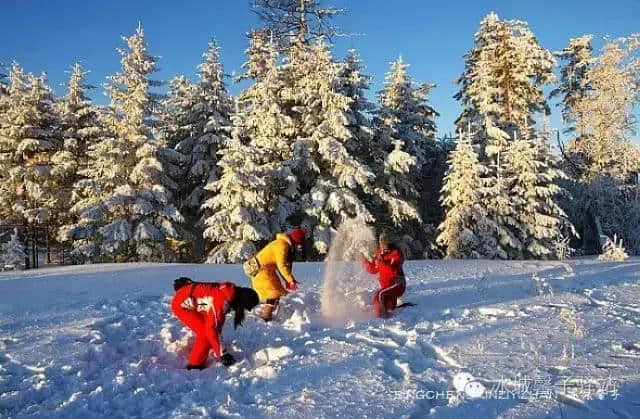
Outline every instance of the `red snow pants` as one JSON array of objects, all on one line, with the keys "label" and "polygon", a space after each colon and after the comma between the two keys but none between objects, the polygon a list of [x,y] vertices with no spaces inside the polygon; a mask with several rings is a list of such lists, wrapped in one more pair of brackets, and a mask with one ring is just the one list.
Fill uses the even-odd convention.
[{"label": "red snow pants", "polygon": [[373,303],[377,317],[388,317],[392,311],[397,307],[397,299],[404,294],[406,287],[403,281],[399,281],[386,288],[382,288],[375,293],[373,299]]},{"label": "red snow pants", "polygon": [[215,356],[219,358],[222,354],[220,342],[220,331],[224,322],[224,313],[216,313],[216,309],[209,310],[206,312],[202,312],[187,308],[182,305],[185,300],[189,295],[189,286],[185,286],[177,291],[172,303],[172,311],[184,325],[193,331],[196,337],[189,358],[189,365],[198,366],[204,365],[208,357],[209,351],[213,350]]}]

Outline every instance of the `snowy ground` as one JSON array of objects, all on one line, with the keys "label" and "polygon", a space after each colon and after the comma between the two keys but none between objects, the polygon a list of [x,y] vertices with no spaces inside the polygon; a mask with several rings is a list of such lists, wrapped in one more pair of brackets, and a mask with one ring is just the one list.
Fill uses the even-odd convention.
[{"label": "snowy ground", "polygon": [[[568,262],[422,261],[407,264],[408,287],[405,300],[418,305],[399,310],[393,318],[364,320],[343,325],[330,324],[319,314],[323,264],[298,264],[294,270],[303,284],[302,291],[287,298],[280,321],[266,324],[251,316],[237,332],[225,325],[225,338],[241,362],[228,369],[214,365],[203,371],[183,370],[189,338],[168,310],[172,279],[184,275],[200,280],[230,280],[246,284],[239,266],[128,264],[53,268],[17,273],[0,273],[0,417],[195,417],[199,416],[276,417],[491,417],[640,418],[640,259],[618,263],[603,263],[588,259]],[[471,373],[486,391],[482,397],[474,400],[456,393],[452,380],[462,372]],[[369,296],[354,295],[354,305]]]}]

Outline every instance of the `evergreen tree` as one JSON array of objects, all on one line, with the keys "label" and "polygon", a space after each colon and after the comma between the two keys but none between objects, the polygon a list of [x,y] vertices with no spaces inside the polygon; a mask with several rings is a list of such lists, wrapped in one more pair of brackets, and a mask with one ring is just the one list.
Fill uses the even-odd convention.
[{"label": "evergreen tree", "polygon": [[[438,182],[427,184],[426,179],[440,179],[444,173],[437,173],[435,162],[441,152],[440,148],[435,139],[435,125],[434,118],[439,115],[428,103],[428,93],[435,85],[427,84],[416,85],[406,71],[408,65],[400,58],[391,64],[391,70],[387,75],[384,89],[379,93],[380,107],[376,112],[373,123],[377,134],[377,144],[387,156],[385,164],[385,174],[387,179],[382,181],[388,186],[383,186],[390,194],[404,202],[400,205],[393,204],[392,213],[397,213],[398,209],[404,208],[404,214],[401,218],[396,214],[393,218],[393,227],[400,232],[412,232],[415,237],[417,231],[422,231],[416,235],[424,242],[431,242],[430,232],[434,226],[424,223],[427,214],[430,222],[437,221],[431,216],[433,207],[438,207]],[[397,165],[398,161],[405,161],[404,165]],[[411,156],[412,164],[407,157]],[[400,155],[405,152],[407,156]],[[389,200],[389,196],[383,198]]]},{"label": "evergreen tree", "polygon": [[458,80],[461,90],[454,96],[462,103],[464,110],[458,120],[459,128],[465,130],[469,124],[478,136],[475,141],[481,143],[481,162],[484,158],[485,147],[490,144],[491,138],[481,129],[485,124],[485,119],[489,118],[494,126],[506,132],[512,137],[515,130],[522,136],[524,130],[535,125],[534,114],[541,112],[549,113],[543,87],[554,80],[553,68],[555,61],[551,52],[541,47],[533,34],[525,22],[512,20],[501,20],[493,11],[484,18],[474,39],[474,45],[471,51],[465,55],[465,70]]},{"label": "evergreen tree", "polygon": [[320,254],[325,254],[328,250],[331,238],[331,231],[349,217],[359,216],[368,221],[375,221],[373,216],[360,197],[360,192],[369,193],[375,175],[352,151],[357,145],[357,141],[349,127],[347,112],[351,99],[340,92],[339,78],[340,64],[333,61],[329,50],[325,44],[320,42],[309,47],[302,43],[295,43],[290,51],[289,58],[284,70],[290,80],[282,94],[284,100],[292,104],[290,109],[295,122],[295,140],[292,166],[299,184],[301,210],[307,215],[304,223],[313,230],[314,248]]},{"label": "evergreen tree", "polygon": [[550,98],[561,96],[561,103],[557,104],[562,106],[562,114],[564,122],[569,125],[567,132],[575,130],[575,122],[578,116],[574,115],[575,109],[575,104],[586,96],[591,89],[590,84],[587,77],[587,73],[592,66],[594,61],[591,42],[593,35],[585,35],[578,38],[572,38],[567,46],[561,51],[555,54],[555,56],[566,63],[562,66],[560,79],[557,85],[550,94]]},{"label": "evergreen tree", "polygon": [[[502,20],[493,12],[483,19],[474,40],[474,47],[465,57],[465,70],[458,80],[461,90],[454,96],[462,103],[464,110],[457,122],[460,128],[474,133],[473,139],[478,148],[479,160],[485,167],[486,192],[484,197],[487,213],[487,240],[496,244],[492,257],[509,258],[521,258],[526,253],[541,257],[544,251],[533,252],[531,243],[537,238],[535,229],[523,224],[532,220],[524,220],[516,203],[520,198],[512,188],[513,179],[508,176],[519,171],[508,151],[515,139],[526,142],[532,142],[536,114],[550,112],[542,88],[554,80],[553,67],[555,61],[553,55],[541,46],[524,21]],[[543,169],[542,162],[532,162],[537,168]]]},{"label": "evergreen tree", "polygon": [[525,139],[512,142],[504,155],[506,166],[509,171],[506,175],[510,195],[511,205],[514,210],[515,225],[520,229],[517,235],[522,247],[521,252],[511,257],[542,259],[556,258],[556,244],[564,238],[566,232],[573,232],[573,228],[567,219],[566,215],[557,202],[559,197],[563,192],[556,180],[565,178],[564,173],[557,168],[558,163],[556,157],[552,155],[545,138],[539,138],[536,142]]},{"label": "evergreen tree", "polygon": [[81,180],[85,178],[82,174],[88,168],[88,152],[89,146],[99,140],[102,133],[98,110],[93,106],[86,94],[87,90],[95,88],[85,82],[88,72],[79,64],[75,64],[72,69],[70,79],[67,85],[67,93],[58,106],[58,111],[60,115],[60,128],[64,147],[53,156],[54,170],[58,190],[61,196],[57,210],[58,217],[56,225],[61,226],[59,237],[63,242],[66,237],[66,231],[75,221],[72,209],[73,205],[82,199],[82,189],[75,186],[82,184]]},{"label": "evergreen tree", "polygon": [[0,244],[0,262],[2,270],[7,267],[19,270],[24,269],[26,256],[25,247],[19,236],[17,227],[10,236],[10,240],[4,243]]},{"label": "evergreen tree", "polygon": [[381,107],[377,112],[374,122],[380,134],[380,140],[389,151],[393,148],[392,141],[401,141],[405,151],[416,158],[416,165],[413,179],[418,186],[422,177],[422,171],[427,165],[435,147],[435,136],[436,128],[434,119],[438,114],[427,102],[429,91],[435,86],[431,84],[423,84],[416,86],[406,71],[408,65],[400,58],[391,64],[391,70],[386,77],[385,88],[379,94]]},{"label": "evergreen tree", "polygon": [[52,218],[57,203],[60,198],[59,192],[55,187],[52,158],[61,145],[56,128],[58,124],[58,117],[53,108],[54,97],[44,75],[37,77],[31,74],[25,74],[19,64],[15,63],[11,67],[9,94],[5,112],[0,117],[0,171],[2,178],[0,185],[0,214],[2,218],[13,222],[43,225]]},{"label": "evergreen tree", "polygon": [[[266,61],[261,61],[259,72],[253,73],[252,67],[246,70],[255,77],[255,82],[237,98],[237,112],[234,117],[233,140],[218,164],[222,169],[221,178],[205,187],[213,195],[202,205],[206,215],[204,237],[212,247],[207,261],[214,263],[242,261],[256,251],[255,243],[266,241],[287,224],[288,217],[297,209],[291,200],[298,195],[296,180],[286,163],[291,157],[292,152],[289,140],[294,132],[294,121],[285,113],[280,95],[285,86],[284,74],[278,66],[274,46],[265,45],[269,52]],[[264,59],[264,49],[255,49],[249,54],[258,54]],[[249,61],[255,60],[250,56]]]},{"label": "evergreen tree", "polygon": [[637,204],[637,174],[640,170],[640,148],[631,140],[636,124],[634,114],[638,101],[638,75],[640,71],[640,60],[637,55],[640,39],[635,35],[629,37],[607,41],[600,55],[592,56],[588,44],[588,36],[571,41],[567,50],[572,51],[562,71],[563,74],[579,74],[575,91],[567,89],[568,82],[564,82],[555,90],[563,95],[563,107],[572,137],[563,152],[565,169],[576,181],[567,183],[574,200],[565,200],[564,205],[579,233],[582,240],[581,246],[584,253],[600,253],[605,243],[603,237],[616,235],[623,239],[631,253],[640,253],[640,208]]},{"label": "evergreen tree", "polygon": [[218,155],[228,144],[231,127],[230,117],[232,102],[228,95],[224,82],[224,75],[219,56],[219,47],[213,40],[203,55],[204,61],[198,66],[199,82],[194,85],[189,84],[184,77],[175,78],[171,85],[171,93],[166,103],[165,132],[167,147],[163,152],[164,160],[168,163],[170,172],[177,185],[176,196],[180,211],[186,219],[192,235],[191,241],[196,243],[194,253],[201,254],[202,223],[200,219],[202,205],[207,196],[204,187],[217,182],[219,171],[217,165]]},{"label": "evergreen tree", "polygon": [[460,135],[455,148],[451,154],[448,169],[445,176],[441,200],[446,212],[444,221],[440,224],[437,242],[445,248],[445,255],[449,258],[477,258],[491,256],[485,240],[489,237],[486,233],[490,226],[486,224],[489,220],[486,207],[482,201],[486,193],[486,181],[485,176],[487,169],[481,164],[469,138]]},{"label": "evergreen tree", "polygon": [[140,26],[134,35],[125,39],[129,49],[120,51],[122,58],[122,71],[110,77],[110,82],[105,86],[111,101],[109,112],[104,118],[109,135],[89,148],[90,164],[87,172],[93,183],[93,194],[77,205],[80,217],[78,224],[68,232],[73,240],[84,240],[91,238],[96,241],[88,248],[82,245],[77,250],[89,257],[95,257],[95,245],[100,245],[100,253],[113,257],[138,260],[166,260],[172,257],[168,240],[178,237],[176,225],[184,220],[173,204],[169,188],[175,186],[163,172],[163,168],[158,158],[158,146],[154,138],[151,126],[154,122],[154,110],[158,107],[159,95],[152,93],[150,89],[161,84],[148,78],[156,69],[156,58],[148,54],[143,32]]},{"label": "evergreen tree", "polygon": [[350,144],[353,148],[350,152],[356,153],[361,160],[372,167],[384,158],[382,151],[374,143],[374,133],[368,116],[375,110],[375,105],[367,99],[365,91],[370,88],[371,76],[364,74],[364,65],[356,51],[351,49],[341,64],[339,70],[337,86],[339,92],[351,100],[346,113],[348,120],[347,126],[355,140]]},{"label": "evergreen tree", "polygon": [[247,56],[247,60],[242,66],[245,72],[237,77],[238,81],[249,79],[256,80],[260,79],[267,71],[273,58],[274,45],[270,40],[270,34],[269,29],[252,30],[248,35],[249,41],[249,46],[245,51]]}]

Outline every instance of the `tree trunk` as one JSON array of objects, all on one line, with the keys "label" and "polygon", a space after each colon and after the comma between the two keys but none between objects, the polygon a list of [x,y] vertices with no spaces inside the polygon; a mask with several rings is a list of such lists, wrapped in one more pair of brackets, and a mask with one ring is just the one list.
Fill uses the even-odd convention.
[{"label": "tree trunk", "polygon": [[32,226],[31,231],[31,252],[32,264],[32,268],[35,269],[38,267],[37,260],[37,247],[36,242],[37,238],[36,233],[36,228]]},{"label": "tree trunk", "polygon": [[46,252],[46,256],[45,263],[47,264],[51,264],[51,250],[49,232],[49,225],[47,224],[45,228],[45,238]]},{"label": "tree trunk", "polygon": [[604,237],[605,237],[603,233],[600,220],[598,216],[592,213],[592,216],[597,236],[597,242],[599,247],[598,251],[602,252],[604,248]]}]

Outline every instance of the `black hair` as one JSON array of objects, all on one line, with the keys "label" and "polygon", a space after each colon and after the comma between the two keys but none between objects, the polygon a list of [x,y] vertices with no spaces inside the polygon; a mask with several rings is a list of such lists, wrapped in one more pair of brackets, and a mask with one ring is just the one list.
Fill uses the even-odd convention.
[{"label": "black hair", "polygon": [[257,294],[253,289],[242,287],[236,287],[233,299],[230,302],[230,306],[234,311],[234,328],[241,326],[245,318],[245,310],[251,310],[259,304],[259,298]]},{"label": "black hair", "polygon": [[192,283],[194,282],[189,278],[185,277],[180,277],[176,279],[175,278],[173,286],[175,291],[176,291],[183,287]]}]

